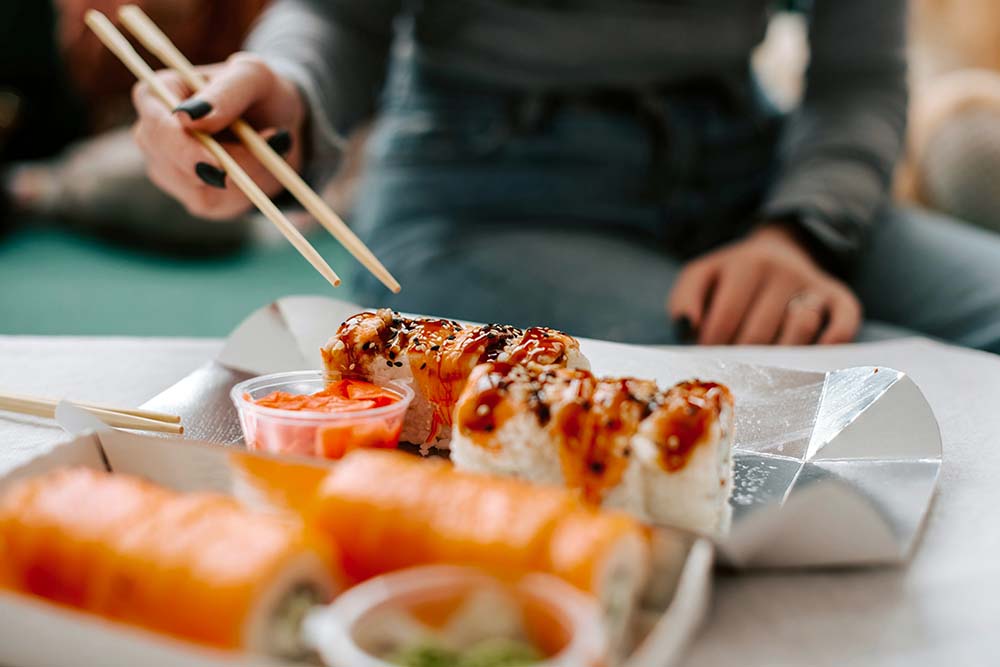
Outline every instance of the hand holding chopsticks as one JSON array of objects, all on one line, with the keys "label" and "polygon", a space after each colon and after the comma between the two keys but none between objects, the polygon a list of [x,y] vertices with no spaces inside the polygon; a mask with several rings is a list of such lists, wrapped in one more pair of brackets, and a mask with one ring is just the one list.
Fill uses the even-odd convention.
[{"label": "hand holding chopsticks", "polygon": [[[182,434],[184,430],[177,416],[147,410],[128,408],[119,408],[83,402],[70,402],[75,406],[89,412],[110,426],[131,429],[177,434]],[[30,415],[50,418],[54,417],[58,402],[56,400],[18,395],[0,394],[0,410]]]},{"label": "hand holding chopsticks", "polygon": [[[267,143],[257,132],[244,121],[239,119],[230,127],[255,158],[320,221],[325,228],[374,275],[394,293],[400,290],[399,284],[363,243],[327,205]],[[335,287],[340,281],[336,274],[236,161],[219,143],[205,133],[192,132],[193,136],[216,158],[236,185],[278,228],[301,254]],[[181,101],[159,78],[104,15],[91,9],[86,16],[87,24],[110,50],[172,111]],[[199,90],[208,82],[137,6],[121,7],[120,16],[123,22],[147,48],[177,72],[193,90]]]},{"label": "hand holding chopsticks", "polygon": [[[289,192],[360,262],[391,291],[399,293],[400,285],[384,266],[343,221],[302,179],[294,169],[245,121],[238,119],[230,128],[248,149]],[[121,21],[146,49],[179,74],[186,84],[196,91],[200,90],[209,82],[205,78],[143,11],[137,5],[125,5],[119,9],[118,14]]]}]

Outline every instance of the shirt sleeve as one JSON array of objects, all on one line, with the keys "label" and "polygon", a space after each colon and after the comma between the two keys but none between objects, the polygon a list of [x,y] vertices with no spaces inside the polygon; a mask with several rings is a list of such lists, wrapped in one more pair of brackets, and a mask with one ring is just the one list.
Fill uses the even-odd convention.
[{"label": "shirt sleeve", "polygon": [[788,122],[783,139],[782,163],[779,175],[761,210],[762,219],[791,222],[829,267],[841,273],[849,270],[888,191],[895,162],[900,151],[905,130],[907,103],[905,40],[906,0],[814,0],[810,20],[810,61],[803,104]]},{"label": "shirt sleeve", "polygon": [[350,130],[373,113],[384,78],[392,36],[393,19],[400,9],[400,0],[276,0],[264,14],[248,38],[245,48],[261,56],[280,75],[295,83],[302,93],[308,107],[307,150],[312,175],[325,171],[335,164]]}]

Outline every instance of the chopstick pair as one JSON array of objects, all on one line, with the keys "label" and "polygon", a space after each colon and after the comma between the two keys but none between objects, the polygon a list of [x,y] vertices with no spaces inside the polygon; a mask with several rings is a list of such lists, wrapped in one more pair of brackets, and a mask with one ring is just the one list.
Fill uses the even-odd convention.
[{"label": "chopstick pair", "polygon": [[[96,404],[70,401],[71,404],[92,414],[110,426],[132,429],[177,434],[183,434],[184,430],[179,416],[141,409],[119,408]],[[59,402],[55,400],[21,395],[0,394],[0,410],[36,416],[51,418],[55,416],[56,408]]]},{"label": "chopstick pair", "polygon": [[[400,292],[400,284],[334,211],[308,186],[291,166],[245,121],[238,119],[229,127],[254,156],[361,264],[394,293]],[[340,284],[340,278],[321,256],[238,164],[214,138],[202,132],[192,133],[220,163],[231,179],[257,208],[264,214],[315,269],[335,287]],[[188,86],[197,92],[207,84],[207,80],[142,10],[134,5],[124,5],[117,11],[120,20],[145,48],[178,73]],[[85,22],[109,50],[113,52],[136,77],[148,85],[157,97],[172,110],[181,102],[155,75],[153,71],[105,15],[92,9],[86,13]]]}]

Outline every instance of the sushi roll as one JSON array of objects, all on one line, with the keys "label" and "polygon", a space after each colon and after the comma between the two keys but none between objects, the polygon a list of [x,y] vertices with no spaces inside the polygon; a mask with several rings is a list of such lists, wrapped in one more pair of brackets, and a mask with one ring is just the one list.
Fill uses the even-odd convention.
[{"label": "sushi roll", "polygon": [[650,578],[651,556],[650,534],[632,517],[624,513],[598,513],[591,510],[580,510],[561,519],[549,540],[546,571],[556,575],[582,590],[593,593],[597,597],[609,636],[613,640],[612,653],[619,657],[623,654],[632,618]]},{"label": "sushi roll", "polygon": [[340,546],[345,574],[354,582],[415,565],[441,563],[478,566],[494,573],[535,570],[543,567],[549,539],[558,520],[581,507],[571,495],[556,487],[539,487],[516,480],[458,472],[443,459],[424,459],[392,450],[354,450],[338,463],[320,486],[312,512],[318,530]]},{"label": "sushi roll", "polygon": [[322,351],[325,368],[332,378],[354,377],[378,384],[401,379],[413,382],[416,395],[408,410],[401,435],[402,441],[446,449],[451,436],[452,411],[470,373],[477,364],[489,361],[500,361],[516,364],[541,364],[575,368],[588,368],[589,364],[580,351],[578,341],[569,335],[547,328],[535,327],[523,330],[511,326],[495,324],[472,326],[441,319],[408,318],[387,309],[357,314],[346,320]]},{"label": "sushi roll", "polygon": [[329,472],[329,467],[320,463],[275,457],[243,451],[234,451],[229,454],[230,469],[233,473],[232,495],[244,505],[255,510],[275,512],[290,512],[307,519],[316,491]]},{"label": "sushi roll", "polygon": [[299,626],[306,611],[313,605],[330,600],[337,588],[332,558],[323,543],[312,539],[297,519],[250,512],[228,497],[211,494],[179,494],[136,478],[84,468],[66,468],[17,483],[0,498],[0,585],[14,593],[31,595],[109,619],[214,648],[255,652],[293,658],[303,655]]},{"label": "sushi roll", "polygon": [[580,369],[527,367],[495,362],[475,368],[456,406],[450,458],[458,469],[519,477],[538,483],[560,484],[572,489],[591,504],[626,510],[644,522],[674,526],[716,536],[728,529],[730,510],[728,502],[732,483],[733,404],[730,392],[722,385],[696,381],[681,383],[663,392],[653,381],[628,378],[602,379]]},{"label": "sushi roll", "polygon": [[444,460],[423,460],[405,453],[381,450],[356,450],[343,459],[320,486],[313,514],[319,530],[340,545],[345,572],[354,582],[415,565],[446,564],[473,566],[502,577],[538,571],[556,575],[597,598],[607,615],[609,630],[621,637],[647,580],[650,558],[647,530],[636,519],[622,513],[604,513],[589,508],[564,489],[552,486],[538,486],[519,480],[459,472]]}]

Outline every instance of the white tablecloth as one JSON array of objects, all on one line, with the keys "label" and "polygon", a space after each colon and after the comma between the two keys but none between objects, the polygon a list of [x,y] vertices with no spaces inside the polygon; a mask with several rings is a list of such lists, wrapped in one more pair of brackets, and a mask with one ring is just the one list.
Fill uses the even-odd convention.
[{"label": "white tablecloth", "polygon": [[[885,365],[908,372],[925,393],[942,427],[945,465],[925,535],[909,567],[825,572],[719,574],[709,620],[692,646],[685,664],[691,667],[726,665],[798,666],[897,665],[908,667],[1000,665],[1000,651],[992,633],[1000,628],[1000,357],[953,348],[919,339],[822,349],[731,348],[710,350],[711,355],[740,361],[823,370],[856,365]],[[213,356],[222,344],[214,340],[169,339],[0,337],[0,391],[139,405]],[[0,474],[52,446],[64,435],[48,421],[0,413]]]}]

